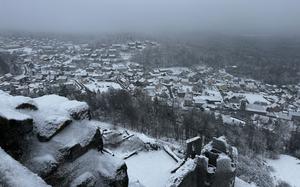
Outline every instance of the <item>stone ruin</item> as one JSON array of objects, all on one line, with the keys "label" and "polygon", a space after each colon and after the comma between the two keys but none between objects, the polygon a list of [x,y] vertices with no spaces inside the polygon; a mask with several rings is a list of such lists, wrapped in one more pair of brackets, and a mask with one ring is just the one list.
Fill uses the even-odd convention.
[{"label": "stone ruin", "polygon": [[128,187],[127,168],[125,162],[121,159],[115,157],[103,151],[103,137],[99,125],[95,122],[90,120],[90,114],[88,105],[83,102],[71,101],[66,98],[54,95],[45,96],[33,99],[25,97],[16,96],[12,96],[0,91],[0,184],[6,187],[23,186],[27,187],[37,186],[41,187],[46,186],[81,186]]},{"label": "stone ruin", "polygon": [[187,148],[186,151],[186,158],[195,158],[196,155],[200,155],[201,153],[202,143],[202,139],[198,136],[195,137],[187,140],[186,141]]},{"label": "stone ruin", "polygon": [[197,151],[202,148],[199,145],[201,138],[197,137],[187,141],[187,155],[186,159],[176,171],[172,175],[169,180],[168,186],[173,187],[234,187],[236,172],[237,149],[229,145],[224,137],[214,138],[211,142],[204,146],[200,153],[199,152],[195,152],[195,148],[191,149],[192,146],[198,145]]}]

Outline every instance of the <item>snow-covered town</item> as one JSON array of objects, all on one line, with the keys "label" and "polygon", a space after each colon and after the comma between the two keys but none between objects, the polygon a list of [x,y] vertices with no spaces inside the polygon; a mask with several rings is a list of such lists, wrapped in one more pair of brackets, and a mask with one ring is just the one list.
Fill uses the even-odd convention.
[{"label": "snow-covered town", "polygon": [[[299,186],[299,159],[281,153],[278,159],[263,159],[263,166],[270,174],[271,182],[267,183],[264,178],[253,182],[254,173],[239,175],[247,160],[241,164],[237,149],[228,143],[225,136],[215,137],[208,143],[201,134],[182,142],[171,138],[154,138],[143,133],[107,122],[92,120],[89,106],[84,102],[75,101],[56,95],[49,95],[62,88],[96,94],[107,93],[113,90],[122,90],[131,95],[135,94],[136,90],[142,90],[152,100],[164,101],[170,108],[175,108],[187,113],[196,110],[220,118],[224,127],[230,129],[252,127],[272,132],[278,129],[278,123],[283,124],[285,131],[292,133],[297,132],[300,119],[300,84],[280,85],[267,84],[257,80],[235,76],[221,68],[217,69],[201,63],[190,67],[144,67],[134,56],[150,48],[157,48],[161,45],[159,41],[145,40],[131,40],[121,43],[94,43],[60,40],[56,38],[5,35],[0,37],[0,52],[5,55],[12,56],[10,67],[11,71],[0,76],[0,103],[1,141],[5,141],[9,136],[11,141],[1,145],[0,152],[0,186],[30,186],[92,186],[169,187],[215,186],[242,187],[267,186],[271,183],[279,185],[286,181],[293,186]],[[259,169],[260,160],[253,170]],[[285,173],[293,169],[293,175]],[[23,150],[24,143],[29,149]],[[181,118],[177,124],[185,120]]]},{"label": "snow-covered town", "polygon": [[18,66],[21,74],[15,75],[8,73],[0,77],[0,89],[9,93],[23,95],[34,95],[50,87],[55,89],[63,85],[69,88],[75,88],[84,92],[106,92],[110,89],[122,89],[132,92],[138,88],[143,89],[148,95],[168,102],[169,105],[173,105],[188,110],[194,107],[199,108],[204,111],[210,111],[217,115],[222,115],[223,121],[231,125],[245,125],[244,118],[250,117],[259,126],[270,127],[277,120],[285,120],[291,129],[295,121],[300,119],[300,85],[284,85],[280,86],[265,84],[256,80],[236,77],[228,73],[223,69],[214,69],[205,65],[199,65],[192,68],[178,67],[146,69],[140,64],[131,60],[132,56],[146,48],[156,48],[160,43],[153,41],[130,41],[123,43],[102,44],[97,46],[85,43],[79,44],[70,41],[65,42],[54,39],[34,39],[23,37],[0,37],[0,48],[2,52],[18,55],[17,63],[13,66]]}]

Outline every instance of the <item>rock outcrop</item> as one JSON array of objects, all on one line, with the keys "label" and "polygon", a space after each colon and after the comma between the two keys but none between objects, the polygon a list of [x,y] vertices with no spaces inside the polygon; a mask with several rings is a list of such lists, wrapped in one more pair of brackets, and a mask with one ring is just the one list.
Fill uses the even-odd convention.
[{"label": "rock outcrop", "polygon": [[[19,96],[15,97],[0,91],[0,102],[1,106],[5,106],[0,109],[0,146],[4,149],[3,153],[12,155],[16,160],[11,159],[21,167],[35,176],[42,184],[54,186],[87,186],[120,187],[128,187],[127,167],[124,161],[107,153],[103,152],[103,142],[100,127],[96,122],[90,121],[90,114],[88,105],[83,102],[71,101],[66,98],[55,95],[51,95],[33,99]],[[8,177],[1,177],[1,184],[6,184],[11,183]],[[6,176],[7,170],[3,170],[0,166],[0,176]],[[32,185],[35,186],[44,186],[42,185]]]},{"label": "rock outcrop", "polygon": [[39,125],[37,128],[37,135],[39,140],[44,142],[47,141],[48,141],[60,131],[63,129],[73,121],[70,118],[58,116],[54,115],[55,116],[49,116],[45,119],[44,123]]},{"label": "rock outcrop", "polygon": [[15,106],[16,106],[24,99],[17,98],[14,103],[10,96],[0,91],[0,146],[4,149],[9,152],[11,156],[18,159],[22,154],[22,149],[25,136],[32,131],[33,127],[33,119],[31,116],[27,115],[15,110]]},{"label": "rock outcrop", "polygon": [[224,137],[214,138],[214,139],[201,150],[201,155],[197,155],[193,158],[187,158],[184,164],[170,177],[169,181],[168,186],[175,187],[234,187],[236,171],[237,149],[229,145]]}]

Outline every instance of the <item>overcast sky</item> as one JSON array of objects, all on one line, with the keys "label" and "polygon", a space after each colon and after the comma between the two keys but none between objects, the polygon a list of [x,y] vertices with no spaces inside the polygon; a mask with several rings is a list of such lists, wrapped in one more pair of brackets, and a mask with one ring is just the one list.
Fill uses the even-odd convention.
[{"label": "overcast sky", "polygon": [[274,32],[287,33],[296,33],[300,31],[300,0],[0,0],[0,29],[27,30],[31,31],[84,32],[94,33],[105,32],[138,32],[199,31],[236,32],[245,34],[258,33],[270,33]]}]

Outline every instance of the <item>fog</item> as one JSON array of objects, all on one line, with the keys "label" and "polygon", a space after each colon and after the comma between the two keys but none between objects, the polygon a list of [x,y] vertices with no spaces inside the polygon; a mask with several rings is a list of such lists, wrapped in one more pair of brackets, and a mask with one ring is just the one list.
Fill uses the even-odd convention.
[{"label": "fog", "polygon": [[246,34],[296,33],[300,31],[300,0],[0,0],[0,30],[12,30],[46,32],[71,32],[90,33],[113,32],[146,32],[150,33],[157,32],[213,31],[218,32],[228,32]]}]

